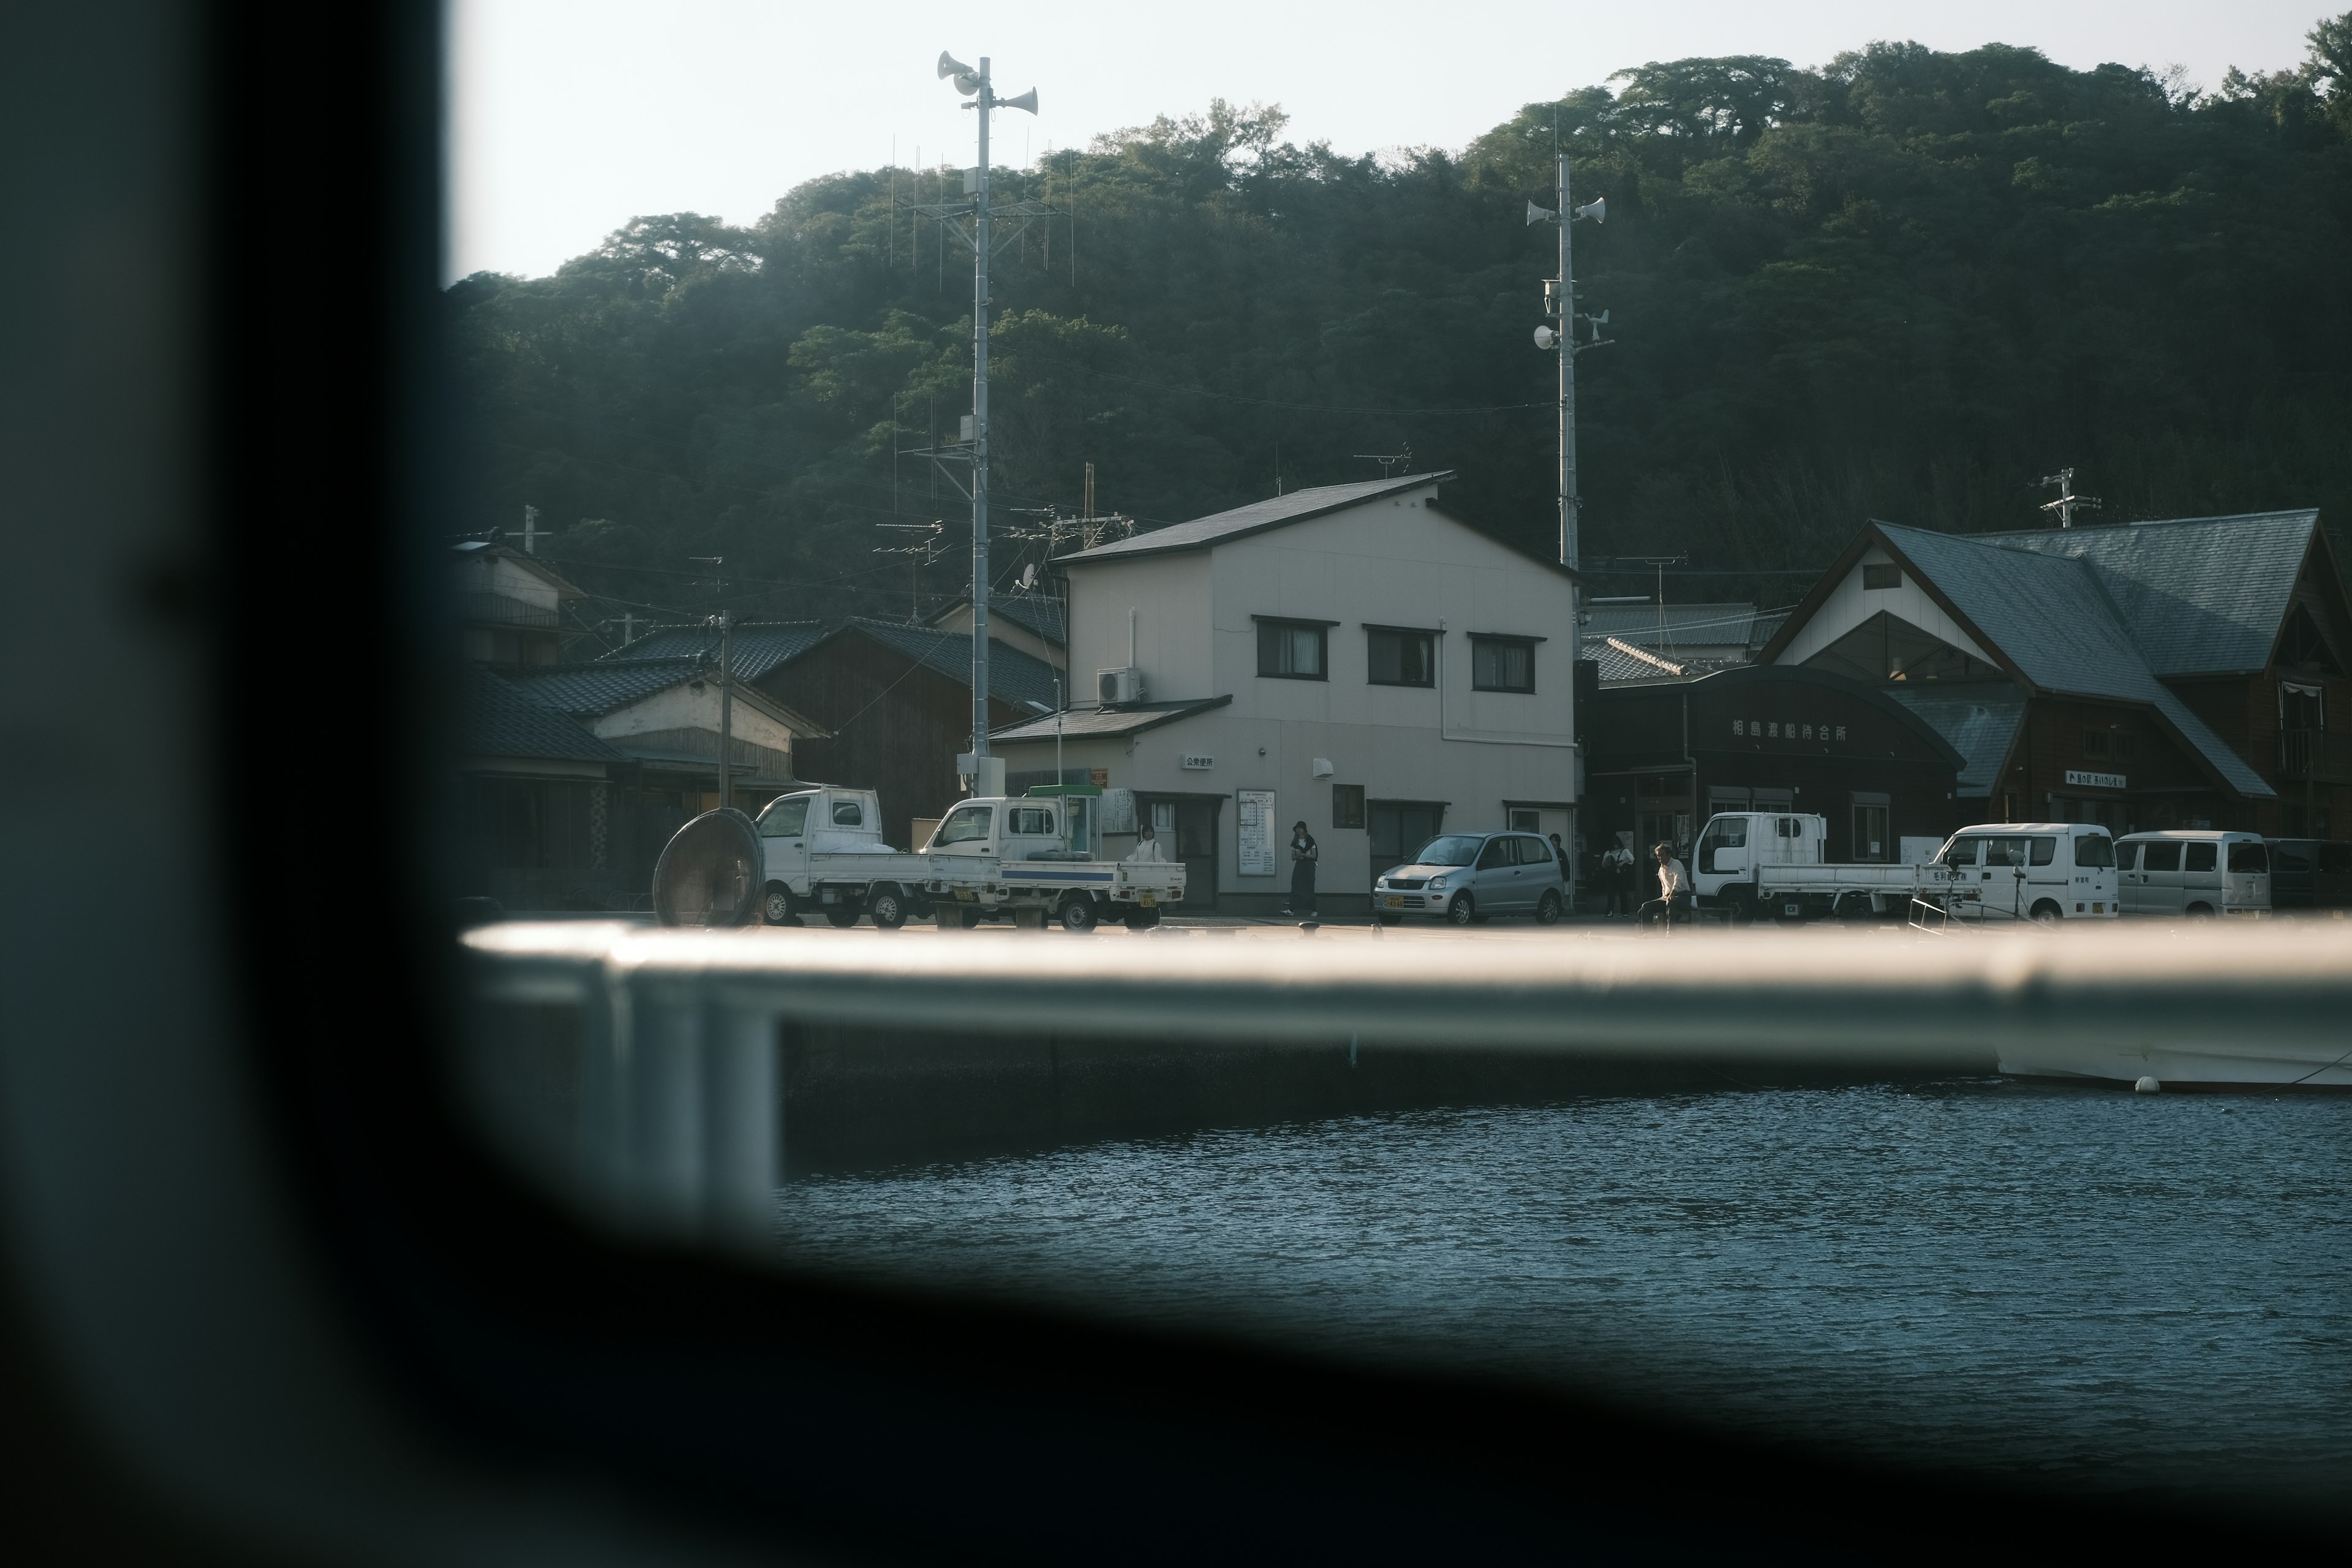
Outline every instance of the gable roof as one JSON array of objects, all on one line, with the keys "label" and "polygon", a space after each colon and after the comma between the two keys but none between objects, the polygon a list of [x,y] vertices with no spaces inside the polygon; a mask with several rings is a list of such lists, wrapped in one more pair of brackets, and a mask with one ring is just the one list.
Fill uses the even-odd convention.
[{"label": "gable roof", "polygon": [[2318,524],[2316,509],[2160,521],[2125,525],[1974,536],[2004,548],[2083,561],[2090,569],[2150,668],[2159,675],[2254,672],[2265,668]]},{"label": "gable roof", "polygon": [[[521,672],[513,678],[517,686],[536,701],[575,719],[593,720],[696,678],[700,669],[695,656],[656,658],[605,658],[584,665],[551,667]],[[829,737],[828,729],[769,696],[739,673],[733,690],[734,699],[759,710],[799,736],[815,740]]]},{"label": "gable roof", "polygon": [[2028,702],[2024,690],[1983,681],[1946,689],[1928,684],[1885,687],[1885,693],[1929,725],[1963,759],[1958,776],[1958,793],[1962,795],[1989,795],[2015,739]]},{"label": "gable roof", "polygon": [[[969,633],[862,617],[850,617],[820,640],[826,644],[848,633],[857,633],[969,689],[973,640]],[[1049,711],[1055,704],[1058,675],[1052,666],[1020,649],[990,637],[990,683],[992,698],[1017,706],[1033,703]]]},{"label": "gable roof", "polygon": [[[1842,579],[1864,545],[1874,541],[1904,565],[2012,675],[2039,691],[2142,703],[2152,709],[2230,789],[2246,798],[2271,798],[2276,793],[2253,768],[2159,681],[2088,563],[2074,555],[2016,548],[1995,538],[1951,535],[1873,521],[1822,582]],[[1817,584],[1816,592],[1772,640],[1765,654],[1774,658],[1828,592]]]},{"label": "gable roof", "polygon": [[[730,656],[732,671],[742,679],[753,681],[821,640],[827,627],[824,621],[740,622],[730,630]],[[617,652],[602,655],[594,662],[599,664],[663,658],[693,658],[707,649],[716,657],[719,639],[715,627],[692,626],[659,628],[642,637]]]},{"label": "gable roof", "polygon": [[[1016,593],[991,595],[990,615],[1016,624],[1055,647],[1066,647],[1066,633],[1061,600],[1048,593]],[[950,616],[967,608],[971,601],[968,595],[954,601],[925,620],[927,626],[936,626]]]},{"label": "gable roof", "polygon": [[1438,484],[1454,477],[1452,470],[1440,470],[1379,480],[1304,489],[1214,514],[1173,524],[1055,559],[1059,566],[1208,548],[1240,537],[1295,523],[1382,498]]},{"label": "gable roof", "polygon": [[458,541],[450,546],[451,556],[457,561],[501,559],[512,562],[542,580],[556,591],[560,601],[585,597],[586,594],[543,559],[499,542],[478,538]]},{"label": "gable roof", "polygon": [[594,736],[572,719],[484,666],[468,663],[460,672],[456,710],[456,739],[459,755],[547,759],[594,763],[625,762],[623,753]]}]

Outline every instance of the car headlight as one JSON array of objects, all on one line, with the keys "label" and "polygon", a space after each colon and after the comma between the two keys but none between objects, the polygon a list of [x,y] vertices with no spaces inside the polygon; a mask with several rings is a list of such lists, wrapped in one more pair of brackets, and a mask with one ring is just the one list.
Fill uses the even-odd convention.
[{"label": "car headlight", "polygon": [[1443,890],[1447,885],[1447,879],[1444,875],[1432,878],[1426,885],[1430,890]]}]

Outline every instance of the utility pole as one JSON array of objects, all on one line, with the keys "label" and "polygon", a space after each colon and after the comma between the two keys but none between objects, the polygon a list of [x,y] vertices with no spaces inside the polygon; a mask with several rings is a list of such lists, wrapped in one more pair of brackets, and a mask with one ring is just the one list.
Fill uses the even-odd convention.
[{"label": "utility pole", "polygon": [[713,564],[719,574],[715,578],[721,605],[714,620],[719,632],[719,680],[720,712],[718,762],[719,808],[730,809],[732,805],[731,773],[731,616],[724,603],[723,556],[688,558],[695,562]]},{"label": "utility pole", "polygon": [[2071,528],[2073,518],[2076,510],[2097,510],[2103,504],[2099,499],[2075,496],[2071,489],[2075,468],[2067,467],[2052,475],[2043,477],[2033,482],[2033,488],[2057,486],[2060,493],[2056,500],[2040,504],[2038,510],[2058,513],[2061,529]]},{"label": "utility pole", "polygon": [[993,247],[991,204],[990,138],[992,111],[1001,106],[1037,113],[1038,99],[1034,89],[1015,98],[1001,99],[994,93],[990,58],[982,57],[976,71],[943,51],[937,64],[939,77],[950,79],[978,113],[978,164],[967,175],[965,195],[972,200],[973,228],[970,239],[974,254],[974,380],[969,443],[972,477],[970,494],[972,509],[972,705],[971,753],[975,763],[988,755],[990,677],[987,626],[990,578],[988,558],[989,416],[988,392],[990,265]]},{"label": "utility pole", "polygon": [[525,553],[534,555],[537,536],[536,522],[539,512],[537,507],[526,504],[524,508],[524,527],[523,535]]},{"label": "utility pole", "polygon": [[[1544,315],[1550,320],[1537,328],[1533,338],[1539,348],[1558,353],[1559,552],[1560,563],[1572,570],[1579,568],[1580,505],[1576,453],[1574,355],[1613,340],[1601,340],[1598,329],[1607,321],[1607,311],[1597,318],[1576,311],[1572,260],[1571,225],[1581,218],[1605,223],[1605,197],[1580,209],[1571,207],[1570,160],[1563,152],[1556,160],[1556,209],[1545,209],[1528,202],[1526,225],[1549,221],[1558,226],[1558,278],[1544,280]],[[1576,341],[1579,320],[1591,326],[1591,340],[1580,344]],[[1572,648],[1579,639],[1571,633]]]}]

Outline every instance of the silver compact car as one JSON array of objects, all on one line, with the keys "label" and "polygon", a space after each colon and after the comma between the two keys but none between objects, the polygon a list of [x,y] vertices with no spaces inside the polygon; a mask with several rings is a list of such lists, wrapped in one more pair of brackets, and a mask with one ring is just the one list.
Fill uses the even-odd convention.
[{"label": "silver compact car", "polygon": [[1433,916],[1463,927],[1496,915],[1526,914],[1545,925],[1557,921],[1566,907],[1570,889],[1550,844],[1539,836],[1521,832],[1443,834],[1423,846],[1412,863],[1393,868],[1376,878],[1372,896],[1374,912],[1384,924],[1396,924],[1408,916]]}]

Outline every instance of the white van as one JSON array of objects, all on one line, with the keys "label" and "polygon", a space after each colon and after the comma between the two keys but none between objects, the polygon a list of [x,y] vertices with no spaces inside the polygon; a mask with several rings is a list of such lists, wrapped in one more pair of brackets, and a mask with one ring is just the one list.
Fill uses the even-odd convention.
[{"label": "white van", "polygon": [[1947,908],[1958,918],[1994,921],[2031,920],[2048,923],[2074,919],[2114,919],[2119,912],[2114,840],[2105,827],[2082,824],[1984,824],[1962,828],[1948,841],[1937,862],[1952,872],[1953,885],[1947,896]]},{"label": "white van", "polygon": [[2164,830],[2132,834],[2119,840],[2116,847],[2122,896],[2126,912],[2192,917],[2267,918],[2271,910],[2271,878],[2267,846],[2258,834],[2213,830]]}]

